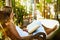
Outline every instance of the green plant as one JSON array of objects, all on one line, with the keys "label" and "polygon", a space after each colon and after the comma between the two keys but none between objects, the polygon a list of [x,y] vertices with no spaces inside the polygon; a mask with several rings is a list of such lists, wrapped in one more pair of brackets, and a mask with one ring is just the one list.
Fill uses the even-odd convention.
[{"label": "green plant", "polygon": [[2,0],[0,0],[0,8],[4,6],[5,4],[6,3]]},{"label": "green plant", "polygon": [[16,18],[17,18],[16,22],[20,24],[21,22],[23,25],[23,15],[27,15],[27,13],[24,8],[24,6],[20,5],[20,7],[15,7],[16,9]]},{"label": "green plant", "polygon": [[2,32],[0,30],[0,39],[2,39]]},{"label": "green plant", "polygon": [[15,22],[17,25],[21,23],[22,25],[23,23],[23,15],[27,15],[27,12],[25,8],[27,6],[24,6],[20,4],[20,0],[16,1],[14,0],[12,1],[12,5],[15,15],[16,22],[15,20]]}]

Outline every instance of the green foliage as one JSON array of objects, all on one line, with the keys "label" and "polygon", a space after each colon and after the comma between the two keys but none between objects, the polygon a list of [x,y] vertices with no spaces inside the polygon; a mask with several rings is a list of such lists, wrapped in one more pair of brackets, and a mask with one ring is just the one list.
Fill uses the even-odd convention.
[{"label": "green foliage", "polygon": [[47,3],[51,3],[52,0],[46,0]]},{"label": "green foliage", "polygon": [[42,3],[38,3],[40,4],[37,4],[37,8],[41,13],[42,11]]},{"label": "green foliage", "polygon": [[60,4],[60,0],[58,0],[59,5]]},{"label": "green foliage", "polygon": [[23,15],[27,15],[27,13],[24,8],[24,6],[20,5],[20,7],[15,7],[16,9],[16,13],[17,23],[20,23],[20,21],[23,25]]},{"label": "green foliage", "polygon": [[0,30],[0,39],[2,39],[2,32]]},{"label": "green foliage", "polygon": [[3,5],[4,7],[4,1],[0,0],[0,9]]},{"label": "green foliage", "polygon": [[17,20],[15,22],[17,25],[21,23],[23,24],[23,15],[27,15],[27,10],[26,12],[25,6],[24,6],[20,4],[20,0],[16,1],[15,0],[11,2],[13,2],[12,6],[13,4],[13,8],[15,13],[15,17]]}]

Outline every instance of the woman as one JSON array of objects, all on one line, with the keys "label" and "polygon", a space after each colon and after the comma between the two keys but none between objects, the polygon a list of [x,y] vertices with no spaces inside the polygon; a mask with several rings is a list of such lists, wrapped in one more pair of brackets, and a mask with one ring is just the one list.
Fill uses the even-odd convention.
[{"label": "woman", "polygon": [[0,17],[1,20],[0,21],[2,25],[3,28],[8,29],[6,30],[7,36],[8,36],[13,40],[15,39],[20,40],[21,40],[21,38],[17,31],[16,30],[15,26],[12,21],[13,16],[12,9],[11,7],[5,6],[3,10],[4,11],[0,13],[1,16]]},{"label": "woman", "polygon": [[[13,21],[13,17],[12,8],[7,6],[5,6],[3,10],[3,15],[7,15],[3,18],[6,18],[3,20],[2,18],[3,22],[2,20],[2,26],[8,30],[6,30],[7,36],[8,36],[13,40],[18,39],[16,40],[21,40],[21,37],[28,36],[30,34],[28,32],[24,31],[18,27],[14,25]],[[34,33],[33,31],[33,35],[39,32],[44,32],[45,33],[44,29],[41,24],[40,21],[36,20],[34,21],[30,24],[28,25],[31,25],[31,28],[36,25],[39,25],[39,29],[38,27]],[[1,14],[1,13],[0,12],[0,14]],[[5,20],[5,21],[4,22],[4,20]],[[32,27],[32,25],[33,25],[33,26]],[[28,27],[27,26],[27,28],[28,28]],[[27,31],[28,31],[28,30],[27,29]]]}]

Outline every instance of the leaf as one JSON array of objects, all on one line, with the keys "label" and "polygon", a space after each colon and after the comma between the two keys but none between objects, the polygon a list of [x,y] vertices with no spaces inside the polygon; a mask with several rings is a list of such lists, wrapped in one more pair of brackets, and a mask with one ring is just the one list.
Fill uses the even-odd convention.
[{"label": "leaf", "polygon": [[49,3],[53,0],[46,0],[47,3]]},{"label": "leaf", "polygon": [[2,32],[0,30],[0,39],[2,39]]}]

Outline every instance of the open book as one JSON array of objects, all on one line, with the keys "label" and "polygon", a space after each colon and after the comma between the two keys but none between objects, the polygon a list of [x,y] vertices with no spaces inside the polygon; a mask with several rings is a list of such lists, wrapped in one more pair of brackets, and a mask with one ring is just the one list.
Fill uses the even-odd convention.
[{"label": "open book", "polygon": [[31,33],[38,29],[39,28],[41,23],[37,20],[34,20],[32,23],[27,26],[27,29],[29,33]]}]

